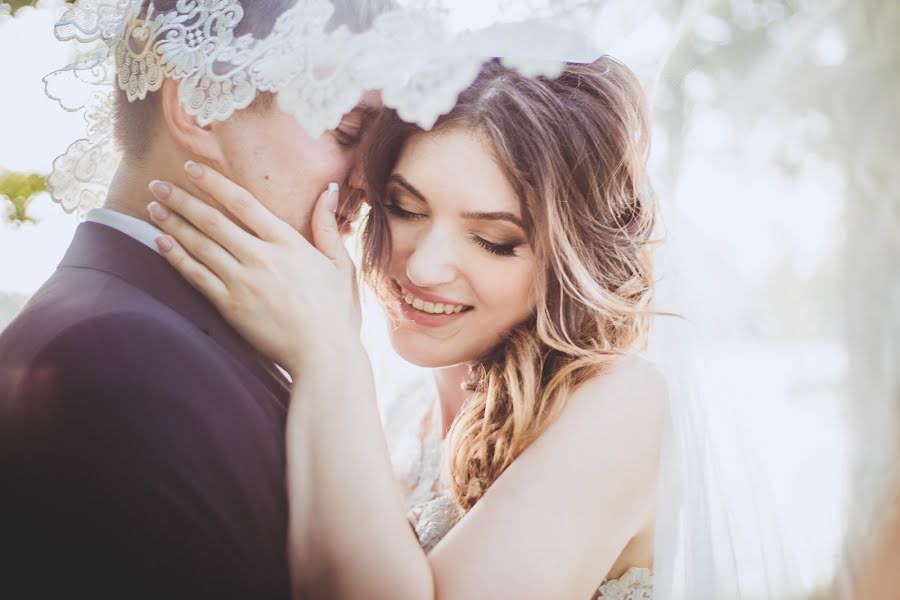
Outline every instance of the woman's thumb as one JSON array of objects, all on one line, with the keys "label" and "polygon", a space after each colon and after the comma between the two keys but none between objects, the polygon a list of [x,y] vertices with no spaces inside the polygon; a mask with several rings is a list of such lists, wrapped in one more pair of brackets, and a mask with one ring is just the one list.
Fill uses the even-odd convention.
[{"label": "woman's thumb", "polygon": [[312,226],[313,242],[317,249],[331,259],[343,261],[347,256],[335,214],[339,198],[339,188],[337,183],[330,183],[327,190],[320,196],[315,207],[312,219]]}]

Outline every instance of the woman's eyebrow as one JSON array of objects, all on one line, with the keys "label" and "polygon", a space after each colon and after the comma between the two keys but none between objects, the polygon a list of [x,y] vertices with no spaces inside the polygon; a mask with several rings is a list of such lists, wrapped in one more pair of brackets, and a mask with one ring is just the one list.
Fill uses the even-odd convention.
[{"label": "woman's eyebrow", "polygon": [[506,221],[514,224],[523,229],[525,228],[524,224],[520,218],[512,213],[503,211],[499,211],[497,212],[465,212],[461,215],[464,219],[488,221]]},{"label": "woman's eyebrow", "polygon": [[[494,221],[504,221],[509,222],[525,230],[524,224],[520,217],[512,213],[504,211],[468,211],[461,213],[462,218],[469,220]],[[422,201],[427,202],[426,196],[401,175],[395,173],[390,176],[389,181],[397,184]]]},{"label": "woman's eyebrow", "polygon": [[397,184],[402,187],[411,194],[415,196],[424,202],[428,202],[423,194],[401,175],[395,173],[390,176],[389,181]]}]

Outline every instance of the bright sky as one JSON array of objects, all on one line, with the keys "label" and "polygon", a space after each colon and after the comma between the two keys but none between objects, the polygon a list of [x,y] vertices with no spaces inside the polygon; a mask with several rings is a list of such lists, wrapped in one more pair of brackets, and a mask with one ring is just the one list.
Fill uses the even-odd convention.
[{"label": "bright sky", "polygon": [[[23,8],[14,17],[0,20],[0,80],[6,83],[4,93],[0,95],[0,169],[43,174],[49,173],[54,157],[64,152],[68,144],[84,135],[84,121],[80,115],[63,111],[43,94],[42,76],[70,62],[70,48],[54,39],[52,31],[62,1],[42,1],[37,9]],[[39,220],[38,225],[27,224],[17,228],[0,218],[0,255],[3,267],[0,271],[0,291],[33,292],[51,274],[70,241],[77,223],[75,217],[65,214],[46,195],[33,199],[29,209]]]}]

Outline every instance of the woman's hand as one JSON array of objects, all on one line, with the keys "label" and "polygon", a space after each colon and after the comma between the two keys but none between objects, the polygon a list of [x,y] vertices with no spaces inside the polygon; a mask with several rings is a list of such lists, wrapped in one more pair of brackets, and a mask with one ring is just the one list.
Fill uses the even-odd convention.
[{"label": "woman's hand", "polygon": [[219,210],[169,182],[153,181],[149,186],[157,201],[147,205],[152,221],[168,235],[156,239],[161,253],[182,276],[207,297],[228,321],[252,344],[294,376],[325,347],[340,347],[343,342],[358,343],[360,313],[354,266],[343,245],[334,213],[338,200],[337,184],[331,184],[318,200],[312,217],[313,245],[286,223],[274,215],[248,192],[213,169],[189,161],[185,166],[188,176],[201,192],[213,199],[231,215],[231,220]]}]

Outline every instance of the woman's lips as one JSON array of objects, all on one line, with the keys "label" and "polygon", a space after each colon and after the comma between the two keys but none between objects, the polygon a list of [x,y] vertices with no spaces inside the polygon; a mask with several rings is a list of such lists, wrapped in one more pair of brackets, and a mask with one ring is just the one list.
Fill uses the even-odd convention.
[{"label": "woman's lips", "polygon": [[[406,320],[427,327],[442,327],[458,320],[474,309],[470,306],[464,305],[452,305],[444,299],[434,296],[423,294],[414,294],[401,286],[398,281],[391,279],[392,287],[397,309],[401,316]],[[456,310],[452,312],[429,312],[417,308],[406,300],[413,297],[417,303],[427,302],[433,306],[439,304],[443,305],[445,303],[449,306],[463,306],[462,310]]]},{"label": "woman's lips", "polygon": [[390,279],[395,294],[402,298],[406,295],[410,296],[414,299],[418,299],[426,303],[460,306],[468,310],[473,308],[472,306],[422,291],[414,290],[409,287],[402,285],[397,279]]},{"label": "woman's lips", "polygon": [[424,312],[408,304],[401,298],[396,298],[397,307],[402,317],[406,320],[425,327],[440,327],[448,325],[455,322],[464,317],[471,311],[466,310],[456,313],[447,314],[443,313],[437,314]]}]

